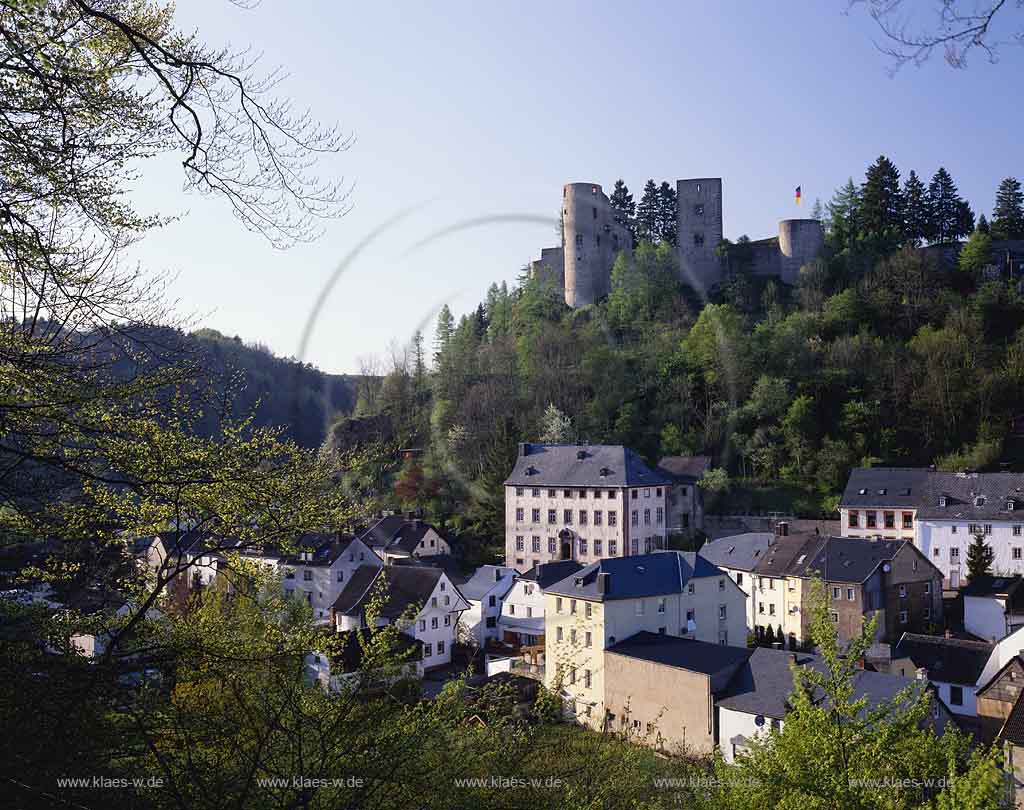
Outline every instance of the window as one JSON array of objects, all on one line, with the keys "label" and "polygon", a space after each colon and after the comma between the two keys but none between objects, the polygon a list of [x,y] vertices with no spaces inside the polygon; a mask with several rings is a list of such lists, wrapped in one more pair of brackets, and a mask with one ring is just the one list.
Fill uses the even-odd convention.
[{"label": "window", "polygon": [[968,533],[973,535],[979,533],[981,528],[976,524],[968,524]]},{"label": "window", "polygon": [[535,553],[539,553],[541,550],[541,538],[538,536],[532,536],[532,551]]},{"label": "window", "polygon": [[775,610],[776,606],[774,603],[770,603],[769,606],[769,615],[774,616],[775,614]]},{"label": "window", "polygon": [[577,233],[575,239],[577,249],[583,247],[584,238],[583,234]]},{"label": "window", "polygon": [[693,242],[694,246],[698,247],[703,246],[704,242],[704,233],[693,233]]},{"label": "window", "polygon": [[419,623],[419,627],[420,631],[425,631],[426,629],[426,620],[420,620]]},{"label": "window", "polygon": [[851,528],[857,528],[859,523],[859,512],[855,510],[851,510],[848,514],[848,526]]},{"label": "window", "polygon": [[426,658],[432,657],[433,653],[432,644],[425,644],[423,648],[423,653]]},{"label": "window", "polygon": [[559,625],[556,629],[556,640],[559,642],[563,641],[563,628]]},{"label": "window", "polygon": [[595,220],[597,219],[598,213],[597,208],[595,205],[592,209],[593,216],[591,217]]},{"label": "window", "polygon": [[865,512],[866,518],[866,524],[867,528],[877,528],[877,513],[873,511]]},{"label": "window", "polygon": [[631,491],[631,497],[636,500],[639,496],[639,492],[636,488]]},{"label": "window", "polygon": [[570,603],[570,615],[577,615],[577,600],[571,598]]},{"label": "window", "polygon": [[445,641],[441,640],[437,642],[437,655],[443,655],[445,651]]},{"label": "window", "polygon": [[644,509],[644,525],[648,526],[651,525],[651,509]]},{"label": "window", "polygon": [[637,600],[635,603],[635,613],[638,617],[644,615],[645,611],[645,606],[643,600]]},{"label": "window", "polygon": [[837,600],[841,598],[841,589],[838,587],[832,587],[832,599]]},{"label": "window", "polygon": [[541,518],[541,514],[540,509],[534,508],[536,509],[532,509],[531,518],[532,523],[539,523]]},{"label": "window", "polygon": [[719,620],[727,620],[727,606],[723,604],[719,606]]},{"label": "window", "polygon": [[593,513],[593,522],[596,527],[602,525],[602,518],[603,514],[601,510],[595,510]]},{"label": "window", "polygon": [[516,536],[516,551],[520,552],[524,551],[524,536]]},{"label": "window", "polygon": [[556,514],[556,510],[552,509],[549,509],[547,515],[548,513],[548,524],[555,524],[557,519]]},{"label": "window", "polygon": [[593,610],[592,609],[592,604],[589,602],[585,602],[585,608],[584,613],[586,618],[591,618]]},{"label": "window", "polygon": [[839,616],[838,612],[833,611],[829,613],[831,619],[834,624],[838,624],[839,620]]},{"label": "window", "polygon": [[883,513],[884,521],[884,527],[887,529],[891,529],[895,528],[895,513],[887,511]]},{"label": "window", "polygon": [[664,521],[664,509],[661,507],[656,507],[656,525],[662,525]]},{"label": "window", "polygon": [[532,611],[532,607],[527,605],[526,610],[526,616],[529,618],[533,616]]},{"label": "window", "polygon": [[617,552],[617,540],[609,540],[609,544],[608,551],[610,556],[616,556]]},{"label": "window", "polygon": [[563,490],[563,497],[568,499],[573,497],[572,496],[572,490],[571,490],[565,489],[567,490]]},{"label": "window", "polygon": [[906,598],[907,594],[907,588],[906,584],[899,584],[899,598]]},{"label": "window", "polygon": [[556,597],[556,613],[563,613],[563,601],[561,597]]},{"label": "window", "polygon": [[432,617],[431,622],[431,629],[438,629],[439,625],[438,617]]},{"label": "window", "polygon": [[548,498],[552,498],[556,497],[556,490],[550,489],[547,492]]},{"label": "window", "polygon": [[570,644],[575,645],[577,640],[577,630],[573,627],[570,631]]},{"label": "window", "polygon": [[437,597],[431,597],[430,601],[431,605],[431,607],[435,607],[435,609],[438,605],[438,602]]},{"label": "window", "polygon": [[571,525],[573,522],[573,511],[570,509],[565,509],[563,515],[563,522],[568,525]]},{"label": "window", "polygon": [[770,590],[774,590],[775,580],[771,578],[769,578],[768,583],[768,589]]},{"label": "window", "polygon": [[557,542],[555,538],[549,536],[548,541],[548,554],[555,554],[557,549]]},{"label": "window", "polygon": [[575,684],[576,680],[576,667],[571,667],[569,675],[569,684]]},{"label": "window", "polygon": [[588,512],[585,510],[579,510],[579,525],[583,526],[588,524]]},{"label": "window", "polygon": [[963,688],[959,686],[950,685],[950,701],[951,705],[959,706],[963,706]]},{"label": "window", "polygon": [[931,610],[928,606],[923,609],[923,617],[927,620],[931,618]]},{"label": "window", "polygon": [[488,599],[488,603],[489,607],[495,607],[496,605],[496,595],[491,594]]},{"label": "window", "polygon": [[742,586],[743,582],[743,573],[741,572],[737,572],[736,577],[736,579],[737,585]]},{"label": "window", "polygon": [[658,605],[657,612],[660,614],[664,614],[666,611],[666,605],[667,603],[666,598],[662,597],[658,601]]},{"label": "window", "polygon": [[638,538],[632,538],[631,542],[631,546],[632,554],[635,555],[639,554],[638,547]]},{"label": "window", "polygon": [[719,578],[718,583],[718,587],[719,591],[724,591],[725,589],[725,579],[723,578]]},{"label": "window", "polygon": [[535,498],[540,497],[540,490],[537,488],[533,488],[531,491],[531,495]]},{"label": "window", "polygon": [[684,496],[684,497],[688,495],[688,487],[684,486],[682,487],[681,488],[681,495]]},{"label": "window", "polygon": [[591,670],[585,668],[584,673],[584,684],[585,688],[591,688]]},{"label": "window", "polygon": [[522,522],[524,519],[524,510],[521,506],[515,509],[515,518],[517,522]]},{"label": "window", "polygon": [[449,627],[451,623],[451,615],[447,613],[444,617],[444,625],[445,627]]},{"label": "window", "polygon": [[450,596],[445,594],[444,599],[444,605],[446,606],[450,606]]},{"label": "window", "polygon": [[312,581],[313,578],[311,570],[305,570],[303,573],[303,581]]},{"label": "window", "polygon": [[585,631],[585,646],[588,648],[592,646],[592,633],[589,631]]},{"label": "window", "polygon": [[957,562],[959,559],[959,547],[950,547],[950,561],[956,560]]},{"label": "window", "polygon": [[587,540],[584,538],[579,538],[578,545],[579,543],[579,551],[580,555],[587,555],[588,551],[587,546]]},{"label": "window", "polygon": [[1012,526],[1012,532],[1013,536],[1022,536],[1022,526],[1019,524],[1017,524]]},{"label": "window", "polygon": [[337,573],[337,582],[343,582],[344,580],[344,571],[340,570]]},{"label": "window", "polygon": [[899,620],[900,624],[907,624],[909,616],[908,615],[908,611],[904,610],[899,611]]},{"label": "window", "polygon": [[631,525],[635,527],[639,525],[639,514],[637,510],[633,510],[631,514]]},{"label": "window", "polygon": [[594,552],[595,556],[602,556],[602,540],[598,539],[594,539]]},{"label": "window", "polygon": [[617,526],[617,512],[611,509],[608,513],[608,526],[613,527]]},{"label": "window", "polygon": [[992,533],[992,524],[985,524],[984,527],[984,534],[987,535],[991,535]]},{"label": "window", "polygon": [[704,214],[705,208],[704,204],[699,203],[694,205],[694,216],[703,216]]},{"label": "window", "polygon": [[925,582],[924,585],[924,593],[926,594],[930,594],[931,592],[931,582]]},{"label": "window", "polygon": [[941,554],[941,548],[937,546],[933,548],[933,557],[935,558],[939,558]]},{"label": "window", "polygon": [[759,601],[758,606],[758,613],[760,614],[764,614],[764,603]]},{"label": "window", "polygon": [[903,529],[909,529],[913,528],[913,513],[907,512],[902,512]]},{"label": "window", "polygon": [[853,588],[847,588],[847,601],[855,601],[855,592]]},{"label": "window", "polygon": [[691,595],[695,593],[695,587],[693,582],[689,582],[687,588],[687,593]]},{"label": "window", "polygon": [[1021,547],[1012,547],[1012,559],[1017,560],[1022,560],[1022,553]]},{"label": "window", "polygon": [[587,490],[584,489],[579,491],[579,498],[582,499],[586,499],[587,495]]},{"label": "window", "polygon": [[950,533],[952,534],[956,534],[958,530],[957,524],[956,526],[955,524],[950,526]]}]

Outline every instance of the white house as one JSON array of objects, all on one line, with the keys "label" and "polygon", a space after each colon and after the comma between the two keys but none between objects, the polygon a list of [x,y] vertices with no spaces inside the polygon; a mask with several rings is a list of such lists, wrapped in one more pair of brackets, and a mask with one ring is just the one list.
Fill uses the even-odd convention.
[{"label": "white house", "polygon": [[405,516],[396,514],[383,517],[359,538],[388,564],[400,561],[405,562],[418,559],[451,555],[451,548],[449,542],[435,527],[419,518],[412,515]]},{"label": "white house", "polygon": [[458,588],[470,606],[460,617],[460,633],[462,638],[477,647],[483,647],[489,639],[499,639],[498,620],[502,612],[503,599],[513,586],[515,570],[504,566],[484,565],[477,569],[469,579]]},{"label": "white house", "polygon": [[518,576],[504,599],[498,621],[499,639],[504,643],[516,648],[544,645],[544,590],[580,570],[582,566],[577,561],[569,560],[538,565]]},{"label": "white house", "polygon": [[964,626],[966,631],[982,639],[997,642],[1024,626],[1024,576],[986,576],[974,577],[962,591],[964,606]]},{"label": "white house", "polygon": [[[754,570],[764,558],[765,553],[775,540],[775,534],[771,532],[754,532],[725,537],[704,544],[700,550],[700,555],[726,572],[747,597],[746,618],[747,633],[754,633],[756,626],[770,620],[763,615],[758,619],[756,611],[755,586],[758,580]],[[778,612],[778,621],[782,622],[784,613],[780,606]],[[780,583],[778,596],[781,600],[783,587]],[[777,607],[772,607],[773,617]],[[771,594],[766,587],[765,593]]]},{"label": "white house", "polygon": [[469,608],[469,604],[458,589],[441,569],[423,566],[390,565],[386,566],[362,565],[355,570],[333,605],[333,616],[336,629],[341,632],[368,626],[368,610],[376,610],[376,626],[396,623],[404,633],[422,644],[422,663],[424,670],[449,664],[460,614]]},{"label": "white house", "polygon": [[929,680],[938,696],[953,714],[970,717],[977,717],[976,693],[979,686],[985,683],[983,674],[991,659],[996,645],[986,642],[909,633],[905,633],[892,651],[891,672],[902,676]]},{"label": "white house", "polygon": [[338,538],[332,535],[305,538],[298,552],[278,559],[277,566],[280,571],[285,594],[302,599],[311,606],[314,619],[319,623],[331,623],[331,608],[355,570],[361,566],[380,568],[383,564],[382,560],[358,538]]},{"label": "white house", "polygon": [[994,553],[993,572],[1006,575],[1024,574],[1024,473],[954,473],[918,468],[860,468],[852,471],[840,503],[842,532],[846,536],[878,536],[894,539],[911,539],[943,574],[946,587],[958,589],[967,578],[966,560],[967,550],[975,535],[981,535]]}]

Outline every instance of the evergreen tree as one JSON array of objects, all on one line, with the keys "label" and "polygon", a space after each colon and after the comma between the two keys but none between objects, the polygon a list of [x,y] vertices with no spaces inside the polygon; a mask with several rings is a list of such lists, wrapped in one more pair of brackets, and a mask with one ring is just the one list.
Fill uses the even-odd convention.
[{"label": "evergreen tree", "polygon": [[642,197],[637,207],[636,220],[636,235],[638,240],[658,241],[660,226],[659,217],[661,203],[658,188],[653,179],[649,179],[645,185]]},{"label": "evergreen tree", "polygon": [[981,214],[978,218],[976,229],[979,232],[987,235],[991,235],[991,229],[988,221],[984,214]]},{"label": "evergreen tree", "polygon": [[448,347],[455,329],[454,319],[451,311],[447,304],[443,304],[439,313],[434,338],[434,362],[435,368],[440,366],[442,357],[445,351]]},{"label": "evergreen tree", "polygon": [[634,240],[636,239],[636,204],[632,195],[623,180],[619,179],[615,183],[613,191],[609,199],[610,205],[614,212],[615,221],[627,228]]},{"label": "evergreen tree", "polygon": [[678,207],[676,190],[668,182],[663,181],[659,187],[658,196],[659,201],[658,218],[659,223],[658,232],[658,240],[676,247],[678,241],[677,236]]},{"label": "evergreen tree", "polygon": [[991,239],[990,235],[982,231],[980,227],[973,232],[961,251],[958,259],[959,269],[968,272],[976,272],[991,263]]},{"label": "evergreen tree", "polygon": [[931,180],[928,191],[929,220],[925,235],[930,242],[940,244],[954,241],[973,231],[973,216],[968,205],[960,196],[952,177],[944,167],[940,167]]},{"label": "evergreen tree", "polygon": [[1024,195],[1020,182],[1011,176],[1001,182],[997,191],[996,200],[991,226],[993,238],[1000,240],[1015,240],[1024,239]]},{"label": "evergreen tree", "polygon": [[976,577],[992,574],[992,564],[994,560],[994,553],[992,549],[985,541],[984,534],[979,530],[974,533],[974,537],[967,550],[967,560],[968,578],[972,580]]},{"label": "evergreen tree", "polygon": [[930,216],[928,195],[926,187],[917,175],[915,171],[911,170],[906,179],[902,192],[904,209],[903,219],[904,229],[904,239],[911,244],[918,245],[926,238]]},{"label": "evergreen tree", "polygon": [[846,184],[834,194],[827,206],[830,223],[830,239],[837,252],[851,247],[858,235],[860,212],[860,193],[850,177]]},{"label": "evergreen tree", "polygon": [[824,207],[820,198],[816,198],[811,210],[811,218],[818,220],[825,224],[825,212]]},{"label": "evergreen tree", "polygon": [[545,411],[541,419],[539,438],[541,442],[552,444],[567,443],[573,441],[574,435],[570,418],[551,403]]},{"label": "evergreen tree", "polygon": [[904,228],[903,217],[904,202],[899,183],[899,171],[891,161],[883,155],[878,158],[867,170],[866,179],[861,191],[860,222],[861,233],[867,238],[876,241],[896,241],[902,236]]}]

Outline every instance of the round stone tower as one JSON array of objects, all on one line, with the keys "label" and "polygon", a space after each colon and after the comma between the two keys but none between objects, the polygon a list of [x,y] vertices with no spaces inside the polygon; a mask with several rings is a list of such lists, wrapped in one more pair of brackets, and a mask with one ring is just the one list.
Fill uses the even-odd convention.
[{"label": "round stone tower", "polygon": [[609,292],[612,266],[618,253],[632,247],[628,231],[615,221],[609,201],[598,183],[571,183],[564,186],[562,218],[564,253],[564,283],[565,301],[571,307],[580,307],[592,304]]},{"label": "round stone tower", "polygon": [[792,285],[796,283],[801,266],[821,255],[824,245],[824,233],[821,222],[815,219],[787,219],[779,222],[780,277],[783,282]]}]

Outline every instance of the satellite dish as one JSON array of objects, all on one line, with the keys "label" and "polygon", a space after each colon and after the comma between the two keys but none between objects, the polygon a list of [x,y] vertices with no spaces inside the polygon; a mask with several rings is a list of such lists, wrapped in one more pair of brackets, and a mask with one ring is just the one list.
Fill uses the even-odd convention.
[{"label": "satellite dish", "polygon": [[687,619],[687,633],[695,633],[697,628],[696,623],[694,619]]},{"label": "satellite dish", "polygon": [[762,715],[757,715],[754,721],[756,726],[761,727],[765,726],[765,717]]},{"label": "satellite dish", "polygon": [[891,566],[888,562],[883,565],[883,571],[888,574],[891,570]]}]

